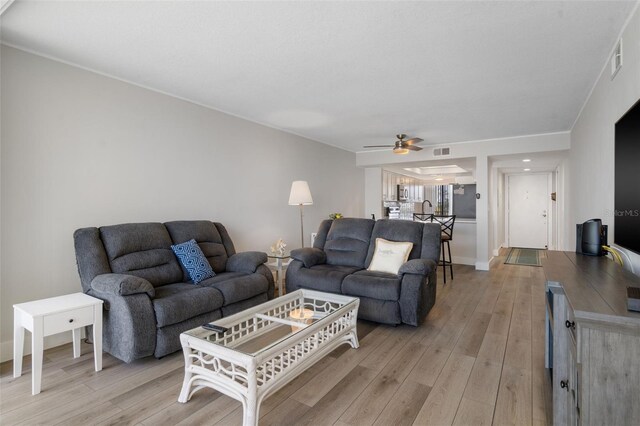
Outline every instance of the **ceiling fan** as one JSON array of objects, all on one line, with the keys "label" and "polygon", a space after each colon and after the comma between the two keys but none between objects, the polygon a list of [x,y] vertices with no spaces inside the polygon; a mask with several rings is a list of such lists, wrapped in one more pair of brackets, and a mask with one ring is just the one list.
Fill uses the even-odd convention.
[{"label": "ceiling fan", "polygon": [[412,138],[405,141],[406,135],[404,134],[396,134],[397,140],[394,145],[376,145],[364,146],[364,148],[369,148],[392,147],[392,151],[396,154],[408,154],[409,151],[419,151],[424,149],[415,145],[424,141],[420,138]]}]

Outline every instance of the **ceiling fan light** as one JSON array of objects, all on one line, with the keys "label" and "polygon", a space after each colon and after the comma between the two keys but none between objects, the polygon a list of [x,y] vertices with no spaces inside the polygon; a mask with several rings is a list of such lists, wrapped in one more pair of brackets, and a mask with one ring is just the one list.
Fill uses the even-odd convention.
[{"label": "ceiling fan light", "polygon": [[399,147],[395,147],[393,150],[393,151],[395,154],[399,154],[404,155],[409,153],[409,150],[405,148]]}]

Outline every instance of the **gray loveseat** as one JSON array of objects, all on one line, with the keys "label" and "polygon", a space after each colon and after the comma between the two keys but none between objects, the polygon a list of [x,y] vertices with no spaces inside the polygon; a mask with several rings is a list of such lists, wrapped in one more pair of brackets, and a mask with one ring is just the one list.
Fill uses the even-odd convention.
[{"label": "gray loveseat", "polygon": [[[274,294],[273,276],[265,264],[267,257],[265,253],[255,252],[236,253],[232,240],[222,224],[208,221],[177,221],[165,223],[138,223],[78,229],[74,234],[76,258],[83,291],[92,296],[104,300],[103,331],[104,350],[126,362],[152,355],[158,358],[181,349],[179,335],[184,331],[262,303],[272,298]],[[184,242],[195,238],[216,275],[197,284],[188,283],[189,276],[171,249],[171,245]]]},{"label": "gray loveseat", "polygon": [[[422,322],[435,302],[437,262],[439,258],[441,234],[440,225],[400,220],[380,220],[345,218],[336,220],[326,220],[321,223],[313,248],[294,249],[290,255],[293,259],[287,269],[286,278],[287,292],[303,288],[360,297],[359,318],[389,324],[403,323],[416,326]],[[412,242],[413,246],[408,260],[396,274],[368,271],[374,252],[376,237],[391,241]]]}]

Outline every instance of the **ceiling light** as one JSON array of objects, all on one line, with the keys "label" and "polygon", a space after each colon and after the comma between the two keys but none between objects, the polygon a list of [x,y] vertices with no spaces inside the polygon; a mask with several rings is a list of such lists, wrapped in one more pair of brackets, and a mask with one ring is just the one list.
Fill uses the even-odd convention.
[{"label": "ceiling light", "polygon": [[443,178],[435,178],[436,181],[443,181]]},{"label": "ceiling light", "polygon": [[404,170],[418,174],[425,175],[441,175],[450,174],[467,173],[469,171],[456,165],[444,165],[442,166],[416,167],[414,168],[404,168]]},{"label": "ceiling light", "polygon": [[398,154],[399,154],[403,155],[408,154],[409,150],[405,148],[402,148],[398,146],[393,149],[393,153]]},{"label": "ceiling light", "polygon": [[529,171],[532,169],[529,168],[525,168],[524,171]]},{"label": "ceiling light", "polygon": [[526,162],[531,162],[531,159],[526,158],[528,159],[524,159],[521,161]]}]

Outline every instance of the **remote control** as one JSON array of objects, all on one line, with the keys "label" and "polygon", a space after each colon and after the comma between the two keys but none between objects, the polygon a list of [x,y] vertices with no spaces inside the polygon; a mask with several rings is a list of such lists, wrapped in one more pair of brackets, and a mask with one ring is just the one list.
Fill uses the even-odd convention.
[{"label": "remote control", "polygon": [[228,328],[210,323],[205,324],[201,326],[208,330],[216,332],[220,334],[224,334],[228,329]]}]

